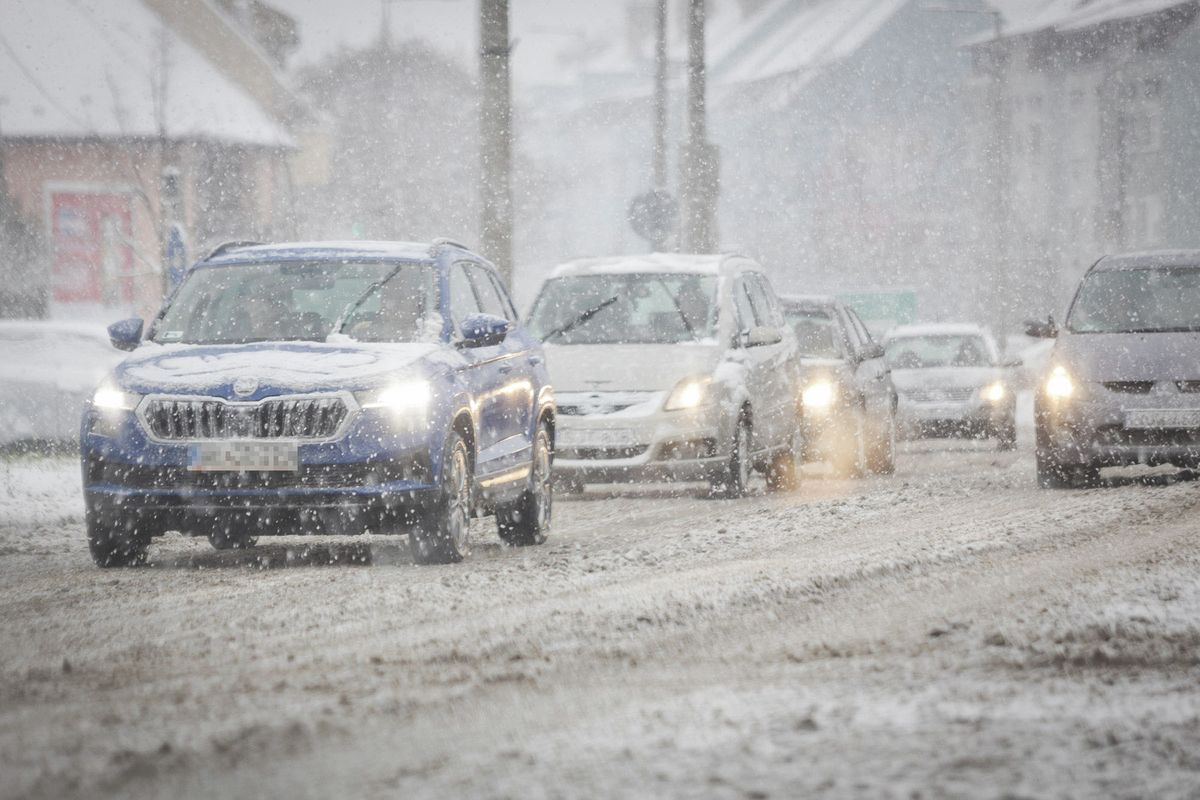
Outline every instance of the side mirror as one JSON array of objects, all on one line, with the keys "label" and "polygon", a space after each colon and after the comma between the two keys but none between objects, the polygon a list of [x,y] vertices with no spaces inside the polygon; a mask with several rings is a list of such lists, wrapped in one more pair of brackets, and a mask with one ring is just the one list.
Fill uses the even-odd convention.
[{"label": "side mirror", "polygon": [[783,341],[783,333],[778,329],[773,327],[761,326],[756,326],[748,330],[744,335],[744,347],[751,347],[771,345],[777,344]]},{"label": "side mirror", "polygon": [[1053,338],[1057,337],[1059,330],[1057,325],[1054,321],[1053,317],[1048,317],[1046,321],[1034,320],[1026,321],[1025,330],[1026,335],[1032,338]]},{"label": "side mirror", "polygon": [[885,354],[883,346],[875,342],[866,346],[859,352],[858,356],[860,360],[870,360],[883,358]]},{"label": "side mirror", "polygon": [[504,341],[510,328],[510,323],[506,319],[493,315],[480,313],[467,316],[462,323],[460,331],[463,337],[462,346],[470,348],[485,347],[497,345]]},{"label": "side mirror", "polygon": [[1000,366],[1007,368],[1021,368],[1024,364],[1023,360],[1017,356],[1002,359]]},{"label": "side mirror", "polygon": [[107,329],[112,346],[123,351],[132,351],[137,348],[142,338],[144,322],[141,318],[130,318],[111,324]]}]

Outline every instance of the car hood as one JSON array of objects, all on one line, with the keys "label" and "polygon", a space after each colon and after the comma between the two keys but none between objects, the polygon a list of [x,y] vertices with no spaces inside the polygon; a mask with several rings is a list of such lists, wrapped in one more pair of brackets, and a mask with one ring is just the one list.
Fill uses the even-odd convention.
[{"label": "car hood", "polygon": [[552,382],[557,392],[591,391],[668,391],[684,378],[701,374],[712,374],[720,359],[720,349],[715,345],[691,344],[659,345],[559,345],[547,344],[544,349]]},{"label": "car hood", "polygon": [[892,369],[893,384],[901,391],[916,389],[924,389],[979,388],[1002,376],[999,369],[994,367],[939,367],[916,369]]},{"label": "car hood", "polygon": [[[144,344],[116,368],[115,374],[118,384],[127,390],[142,393],[195,393],[251,400],[276,394],[337,390],[355,391],[375,387],[392,376],[424,372],[440,350],[437,344],[334,344],[306,343],[260,343],[236,345],[172,345]],[[235,394],[232,386],[240,380],[257,384],[252,391]]]},{"label": "car hood", "polygon": [[1050,359],[1051,364],[1064,366],[1083,380],[1106,381],[1152,381],[1168,379],[1185,380],[1200,380],[1200,333],[1181,333],[1095,334],[1065,334],[1058,339]]}]

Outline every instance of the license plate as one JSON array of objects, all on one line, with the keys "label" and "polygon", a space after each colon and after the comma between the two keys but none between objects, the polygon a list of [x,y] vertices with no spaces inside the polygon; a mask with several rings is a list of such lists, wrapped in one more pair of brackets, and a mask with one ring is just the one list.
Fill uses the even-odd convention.
[{"label": "license plate", "polygon": [[296,471],[298,467],[298,445],[294,442],[233,441],[201,442],[189,445],[189,470],[204,472],[233,471],[243,472],[252,471]]},{"label": "license plate", "polygon": [[1125,427],[1136,429],[1163,429],[1200,428],[1200,409],[1177,409],[1175,410],[1136,410],[1126,411],[1125,417]]},{"label": "license plate", "polygon": [[563,429],[558,432],[557,439],[557,445],[564,447],[620,447],[633,446],[639,444],[635,431],[624,429]]}]

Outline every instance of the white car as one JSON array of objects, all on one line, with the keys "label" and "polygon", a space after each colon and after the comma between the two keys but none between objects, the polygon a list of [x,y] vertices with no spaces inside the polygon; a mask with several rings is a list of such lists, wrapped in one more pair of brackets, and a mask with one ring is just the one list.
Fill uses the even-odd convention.
[{"label": "white car", "polygon": [[780,303],[760,267],[750,259],[734,255],[653,254],[576,261],[556,268],[531,307],[529,327],[543,342],[558,405],[555,472],[572,483],[656,480],[707,480],[716,492],[743,495],[754,468],[765,473],[770,490],[792,487],[801,446],[799,439],[797,345],[785,326]]},{"label": "white car", "polygon": [[0,320],[0,445],[10,445],[20,442],[58,443],[78,441],[81,412],[102,377],[122,359],[123,355],[113,349],[103,325],[49,320]]},{"label": "white car", "polygon": [[1001,360],[995,341],[985,329],[977,325],[944,323],[903,326],[893,329],[884,340],[885,357],[898,393],[897,424],[907,436],[962,436],[994,439],[1000,449],[1012,449],[1016,445],[1015,396],[1019,359]]}]

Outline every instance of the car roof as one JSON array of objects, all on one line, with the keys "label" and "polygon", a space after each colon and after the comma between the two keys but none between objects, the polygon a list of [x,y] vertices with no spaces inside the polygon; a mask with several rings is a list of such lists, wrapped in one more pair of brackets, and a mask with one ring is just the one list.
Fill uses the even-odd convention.
[{"label": "car roof", "polygon": [[834,296],[830,295],[819,295],[815,294],[801,295],[787,294],[779,297],[782,304],[786,307],[804,307],[835,308],[838,302]]},{"label": "car roof", "polygon": [[711,275],[739,271],[739,265],[758,266],[751,260],[735,254],[696,254],[652,253],[580,259],[560,264],[551,271],[550,278],[571,276],[605,274],[668,273]]},{"label": "car roof", "polygon": [[990,338],[990,333],[980,325],[972,323],[924,323],[898,326],[889,331],[886,338],[890,339],[929,336],[963,336],[976,335]]},{"label": "car roof", "polygon": [[1141,269],[1159,267],[1177,267],[1200,266],[1200,250],[1187,250],[1177,249],[1128,253],[1106,256],[1093,266],[1092,271],[1105,271],[1127,269]]},{"label": "car roof", "polygon": [[230,247],[214,256],[199,262],[198,267],[213,265],[275,261],[326,260],[352,259],[360,261],[401,260],[432,263],[437,248],[443,246],[461,249],[465,254],[469,251],[447,243],[429,243],[353,240],[349,241],[325,241],[291,242],[272,244],[250,244]]}]

